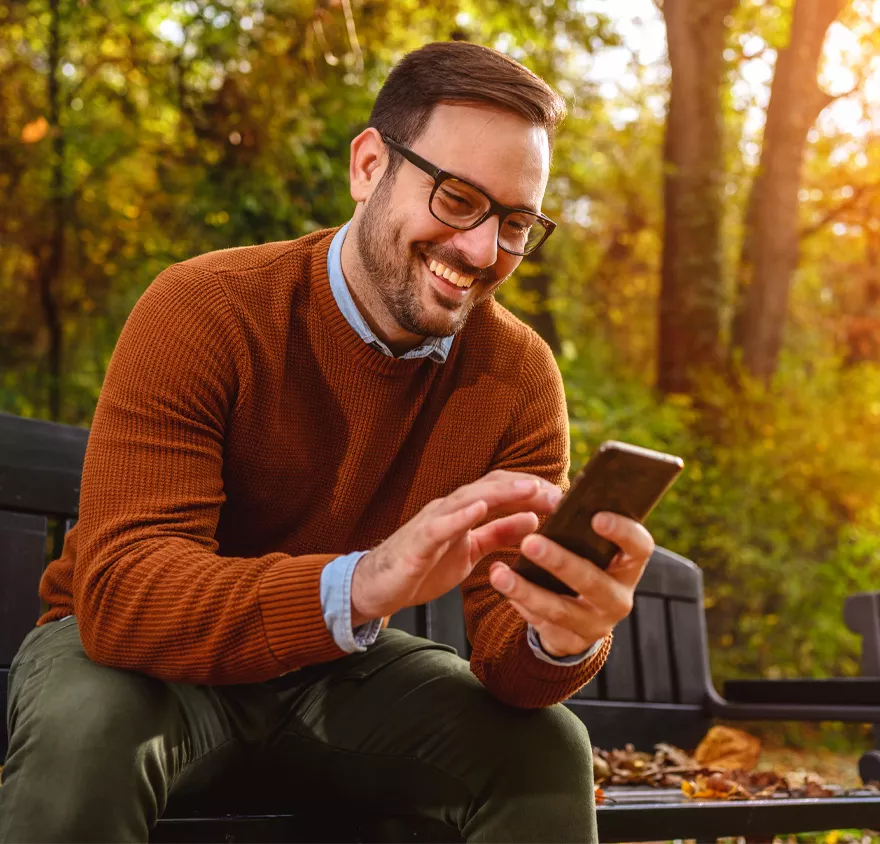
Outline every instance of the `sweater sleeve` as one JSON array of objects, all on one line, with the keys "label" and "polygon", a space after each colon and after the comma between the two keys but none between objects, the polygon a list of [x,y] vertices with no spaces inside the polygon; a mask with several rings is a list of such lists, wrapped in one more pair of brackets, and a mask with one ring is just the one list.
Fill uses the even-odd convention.
[{"label": "sweater sleeve", "polygon": [[[593,678],[605,662],[610,648],[611,636],[606,637],[591,658],[572,666],[556,665],[537,659],[527,642],[527,624],[510,604],[490,585],[488,572],[490,564],[498,559],[511,565],[518,555],[518,548],[509,548],[483,559],[462,586],[465,613],[469,639],[472,644],[471,669],[492,694],[509,704],[525,708],[544,707],[565,700]],[[568,486],[569,452],[569,431],[563,385],[557,365],[548,346],[534,334],[532,344],[525,354],[520,380],[521,388],[520,399],[511,416],[511,421],[490,468],[527,472],[543,477],[565,490]]]},{"label": "sweater sleeve", "polygon": [[334,555],[289,556],[278,552],[255,558],[219,557],[215,533],[225,496],[222,473],[226,426],[235,412],[237,397],[249,389],[248,355],[240,330],[218,277],[180,264],[163,272],[141,297],[123,329],[107,372],[91,429],[83,473],[72,596],[86,653],[95,661],[172,681],[192,683],[241,683],[265,680],[307,664],[327,661],[343,655],[324,623],[320,600],[320,575]]}]

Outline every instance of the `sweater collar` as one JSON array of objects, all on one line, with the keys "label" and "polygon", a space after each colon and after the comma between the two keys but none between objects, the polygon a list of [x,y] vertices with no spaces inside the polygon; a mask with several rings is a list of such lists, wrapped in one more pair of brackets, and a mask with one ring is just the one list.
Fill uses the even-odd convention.
[{"label": "sweater collar", "polygon": [[[327,258],[327,270],[331,292],[341,313],[362,341],[390,357],[394,357],[388,346],[374,334],[355,303],[343,273],[341,259],[342,246],[350,225],[350,220],[334,236],[330,246]],[[427,357],[438,363],[445,363],[454,340],[453,335],[446,337],[428,337],[421,344],[402,355],[399,359],[416,359]]]},{"label": "sweater collar", "polygon": [[[321,329],[345,357],[349,366],[369,370],[381,376],[396,378],[414,375],[427,366],[434,368],[438,366],[431,358],[396,358],[385,354],[363,340],[342,312],[331,289],[328,271],[328,257],[330,245],[338,229],[326,230],[313,246],[309,261],[310,290],[316,318]],[[449,360],[454,356],[460,338],[455,336]]]}]

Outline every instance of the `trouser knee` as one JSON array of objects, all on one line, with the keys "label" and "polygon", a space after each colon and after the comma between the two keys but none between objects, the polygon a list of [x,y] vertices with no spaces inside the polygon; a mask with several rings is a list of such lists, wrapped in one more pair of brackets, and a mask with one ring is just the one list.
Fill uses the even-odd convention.
[{"label": "trouser knee", "polygon": [[593,780],[592,751],[586,726],[562,703],[548,708],[524,713],[513,732],[507,739],[510,749],[505,755],[505,765],[501,775],[513,777],[522,785],[528,781],[541,790],[552,788],[560,795],[570,793],[582,801],[585,793],[592,790]]},{"label": "trouser knee", "polygon": [[147,676],[96,665],[83,655],[25,660],[17,665],[10,685],[10,742],[0,790],[0,841],[57,840],[146,840],[148,830],[162,812],[185,742],[174,700],[163,683]]}]

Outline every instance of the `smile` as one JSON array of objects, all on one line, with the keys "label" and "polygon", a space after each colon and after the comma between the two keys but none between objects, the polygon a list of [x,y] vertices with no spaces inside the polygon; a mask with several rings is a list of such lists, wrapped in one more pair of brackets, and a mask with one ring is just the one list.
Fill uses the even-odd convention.
[{"label": "smile", "polygon": [[435,260],[431,260],[430,262],[426,262],[430,271],[436,276],[445,280],[462,289],[468,289],[472,284],[475,277],[473,276],[462,275]]}]

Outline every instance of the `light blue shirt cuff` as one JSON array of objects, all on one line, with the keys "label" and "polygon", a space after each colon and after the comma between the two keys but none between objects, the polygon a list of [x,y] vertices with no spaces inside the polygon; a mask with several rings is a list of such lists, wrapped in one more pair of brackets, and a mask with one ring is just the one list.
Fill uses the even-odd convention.
[{"label": "light blue shirt cuff", "polygon": [[537,632],[533,626],[529,623],[528,627],[527,640],[532,651],[537,658],[547,663],[559,666],[570,666],[577,665],[591,658],[598,651],[604,640],[603,638],[599,640],[583,653],[564,657],[556,657],[552,656],[545,651],[542,646]]},{"label": "light blue shirt cuff", "polygon": [[351,587],[353,575],[356,565],[367,552],[355,552],[335,558],[322,571],[320,581],[320,599],[326,625],[338,647],[347,653],[362,652],[375,641],[381,628],[382,618],[373,620],[353,629],[351,614]]}]

